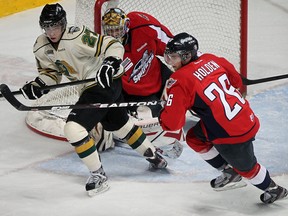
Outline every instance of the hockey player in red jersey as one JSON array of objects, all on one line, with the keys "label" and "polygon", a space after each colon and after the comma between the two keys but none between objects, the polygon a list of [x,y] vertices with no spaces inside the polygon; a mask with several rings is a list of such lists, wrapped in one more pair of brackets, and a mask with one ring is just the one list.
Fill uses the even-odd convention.
[{"label": "hockey player in red jersey", "polygon": [[[126,15],[124,11],[118,8],[111,8],[105,12],[102,18],[102,23],[104,34],[112,36],[121,41],[124,46],[125,50],[123,63],[125,68],[125,74],[122,76],[122,80],[124,92],[124,97],[126,101],[144,101],[159,100],[162,94],[166,81],[170,76],[172,72],[157,56],[163,56],[165,49],[167,43],[173,36],[169,29],[162,24],[155,18],[147,13],[139,12],[131,12]],[[155,107],[151,107],[153,116],[158,116],[161,107],[155,108]]]},{"label": "hockey player in red jersey", "polygon": [[259,121],[250,106],[247,100],[245,100],[237,89],[242,85],[241,77],[232,64],[228,62],[225,58],[218,57],[212,54],[200,54],[198,51],[198,41],[192,36],[186,33],[180,33],[167,43],[164,57],[166,62],[174,68],[176,72],[172,74],[168,82],[167,89],[168,98],[166,103],[160,114],[160,121],[161,125],[164,130],[175,130],[181,128],[185,123],[185,114],[187,110],[191,109],[198,114],[200,121],[188,131],[186,138],[187,144],[212,166],[222,172],[220,176],[214,179],[210,183],[212,188],[216,190],[224,190],[238,187],[245,186],[245,182],[241,181],[243,177],[247,178],[252,184],[265,192],[259,197],[263,203],[272,203],[276,200],[287,197],[287,190],[274,182],[270,177],[268,170],[262,165],[258,163],[253,150],[253,144],[254,138],[260,126]]}]

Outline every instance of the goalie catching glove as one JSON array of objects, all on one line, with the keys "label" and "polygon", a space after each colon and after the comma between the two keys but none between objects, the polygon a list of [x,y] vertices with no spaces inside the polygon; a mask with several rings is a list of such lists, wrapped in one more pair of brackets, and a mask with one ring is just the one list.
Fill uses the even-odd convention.
[{"label": "goalie catching glove", "polygon": [[95,81],[103,88],[107,88],[110,87],[113,81],[113,75],[117,73],[120,67],[120,65],[122,61],[120,58],[110,56],[106,58],[105,58],[100,68],[96,73]]},{"label": "goalie catching glove", "polygon": [[35,80],[27,83],[20,89],[21,92],[24,97],[24,98],[28,99],[33,100],[40,98],[43,94],[45,94],[49,92],[49,90],[42,90],[40,89],[46,86],[47,86],[44,81],[37,77]]}]

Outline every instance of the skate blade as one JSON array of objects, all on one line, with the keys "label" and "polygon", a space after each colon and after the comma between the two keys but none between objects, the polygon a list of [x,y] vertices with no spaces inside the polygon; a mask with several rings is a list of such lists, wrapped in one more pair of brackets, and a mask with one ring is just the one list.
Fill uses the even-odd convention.
[{"label": "skate blade", "polygon": [[107,191],[108,189],[109,191],[110,186],[109,186],[107,181],[103,183],[100,188],[95,189],[87,191],[88,195],[88,196],[93,197],[93,196],[101,194]]},{"label": "skate blade", "polygon": [[279,198],[276,198],[269,194],[270,193],[264,192],[265,193],[261,194],[260,199],[264,204],[271,204],[275,202],[276,200],[277,202],[283,200],[288,199],[287,192],[285,193],[283,197]]},{"label": "skate blade", "polygon": [[231,190],[244,187],[248,185],[247,184],[245,181],[242,180],[238,182],[233,182],[229,183],[223,187],[217,188],[213,188],[213,190],[218,191],[222,191]]}]

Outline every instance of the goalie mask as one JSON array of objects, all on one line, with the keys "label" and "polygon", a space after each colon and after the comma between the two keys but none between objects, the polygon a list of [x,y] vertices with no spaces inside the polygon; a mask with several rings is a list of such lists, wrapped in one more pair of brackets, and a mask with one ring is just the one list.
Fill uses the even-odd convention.
[{"label": "goalie mask", "polygon": [[112,36],[122,42],[124,41],[125,37],[129,30],[129,25],[130,21],[125,12],[118,8],[109,8],[105,13],[102,18],[102,25],[105,36],[106,35]]},{"label": "goalie mask", "polygon": [[165,61],[170,65],[172,65],[180,61],[181,61],[182,65],[184,65],[192,61],[197,59],[198,46],[198,42],[197,39],[187,33],[180,33],[175,36],[167,43],[165,51],[164,56]]},{"label": "goalie mask", "polygon": [[41,13],[39,23],[42,30],[43,28],[46,32],[50,27],[50,29],[54,27],[61,26],[63,32],[66,27],[67,24],[66,13],[62,6],[60,4],[56,3],[57,4],[46,4],[43,9]]}]

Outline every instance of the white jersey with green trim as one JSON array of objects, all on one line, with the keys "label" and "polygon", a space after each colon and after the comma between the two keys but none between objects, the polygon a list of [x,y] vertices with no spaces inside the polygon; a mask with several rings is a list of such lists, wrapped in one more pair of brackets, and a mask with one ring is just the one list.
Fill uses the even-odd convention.
[{"label": "white jersey with green trim", "polygon": [[[94,78],[97,70],[99,69],[104,59],[109,56],[120,57],[118,58],[123,59],[124,51],[123,45],[119,41],[112,37],[108,36],[100,35],[91,31],[87,27],[83,26],[82,29],[78,27],[73,26],[71,27],[67,27],[63,34],[63,35],[56,48],[53,45],[45,34],[40,35],[35,42],[33,51],[37,62],[39,77],[48,85],[52,85],[61,82],[62,75],[66,76],[71,81],[81,80],[89,78]],[[114,76],[114,78],[120,77],[124,72],[122,65],[119,71]]]}]

